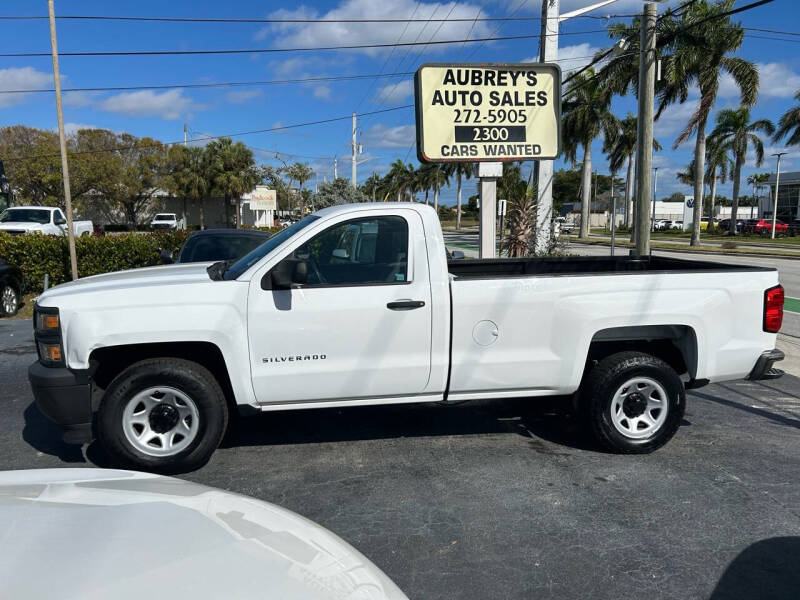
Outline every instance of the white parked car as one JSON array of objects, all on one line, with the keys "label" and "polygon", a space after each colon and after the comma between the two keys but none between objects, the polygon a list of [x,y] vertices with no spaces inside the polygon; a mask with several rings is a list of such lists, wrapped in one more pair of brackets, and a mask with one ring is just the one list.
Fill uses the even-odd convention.
[{"label": "white parked car", "polygon": [[656,220],[654,226],[655,230],[659,231],[663,231],[669,229],[672,224],[672,220],[661,219],[660,220]]},{"label": "white parked car", "polygon": [[673,229],[677,229],[682,230],[683,228],[683,222],[682,220],[678,220],[676,221],[672,221],[671,224],[670,228]]},{"label": "white parked car", "polygon": [[[64,236],[67,231],[67,220],[60,208],[54,207],[30,206],[10,207],[0,214],[0,230],[12,234],[39,233],[37,234]],[[73,221],[73,227],[74,235],[78,237],[93,234],[93,224],[89,219],[82,221]]]},{"label": "white parked car", "polygon": [[[439,220],[433,208],[415,203],[347,204],[326,208],[277,233],[240,260],[146,268],[89,277],[50,288],[39,297],[33,314],[39,360],[28,369],[34,396],[43,413],[66,428],[68,441],[90,440],[95,412],[99,438],[114,462],[145,468],[193,469],[207,461],[224,435],[230,408],[246,413],[331,407],[542,396],[575,397],[577,410],[601,445],[620,453],[647,453],[666,443],[678,429],[685,407],[684,389],[727,380],[777,378],[773,363],[784,357],[774,346],[782,322],[783,292],[776,268],[722,264],[657,256],[627,257],[528,258],[448,261]],[[735,317],[735,328],[717,326]]]},{"label": "white parked car", "polygon": [[160,213],[155,215],[150,224],[152,229],[157,230],[185,230],[185,223],[183,219],[178,219],[176,213]]},{"label": "white parked car", "polygon": [[571,235],[577,226],[573,222],[569,221],[564,217],[556,217],[554,220],[554,234],[556,237],[562,234]]},{"label": "white parked car", "polygon": [[301,600],[408,600],[398,587],[368,559],[337,536],[309,520],[274,504],[173,478],[128,471],[65,468],[57,469],[0,472],[0,589],[3,597],[30,600],[61,598],[137,600],[144,598],[168,598],[178,600],[214,600],[231,598]]}]

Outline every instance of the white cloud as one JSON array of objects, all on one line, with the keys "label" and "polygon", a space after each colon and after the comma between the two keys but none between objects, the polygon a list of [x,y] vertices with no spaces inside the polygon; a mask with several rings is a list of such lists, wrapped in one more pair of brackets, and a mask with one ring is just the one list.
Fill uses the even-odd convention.
[{"label": "white cloud", "polygon": [[313,96],[318,99],[329,100],[331,97],[331,91],[330,87],[324,85],[320,85],[313,88]]},{"label": "white cloud", "polygon": [[[33,67],[22,67],[20,68],[14,68],[0,69],[0,91],[34,89],[52,85],[52,74],[34,69]],[[0,107],[9,107],[20,103],[30,94],[19,93],[7,94],[0,94]]]},{"label": "white cloud", "polygon": [[[373,0],[342,0],[336,7],[324,13],[305,6],[292,10],[281,9],[272,13],[270,17],[289,19],[407,19],[414,15],[414,19],[447,18],[451,20],[446,22],[430,22],[422,21],[410,22],[372,23],[368,28],[359,23],[339,23],[321,24],[288,23],[274,24],[260,30],[256,35],[257,40],[271,40],[279,47],[302,47],[377,44],[395,44],[402,37],[401,42],[450,40],[471,37],[487,37],[491,30],[486,22],[463,21],[454,22],[453,19],[474,19],[482,5],[451,2],[418,2],[414,0],[395,0],[391,2],[381,2]],[[363,49],[366,54],[376,55],[389,50],[388,48]],[[445,50],[447,45],[428,46],[429,51]]]},{"label": "white cloud", "polygon": [[398,82],[386,85],[379,88],[372,100],[377,103],[394,104],[401,102],[413,94],[413,80],[403,80]]},{"label": "white cloud", "polygon": [[97,108],[110,112],[119,113],[131,116],[159,116],[164,119],[171,120],[178,119],[192,109],[197,110],[203,108],[196,104],[189,98],[184,96],[182,90],[175,89],[160,93],[149,90],[118,94],[107,98],[98,103]]},{"label": "white cloud", "polygon": [[225,97],[227,101],[233,104],[243,104],[262,95],[261,90],[236,90],[226,93]]},{"label": "white cloud", "polygon": [[[759,95],[776,98],[792,98],[800,88],[800,76],[784,63],[774,62],[770,63],[757,63],[760,77]],[[726,73],[721,77],[719,95],[723,98],[734,98],[740,96],[740,92],[732,77]]]},{"label": "white cloud", "polygon": [[[562,71],[564,78],[570,72],[584,67],[592,61],[596,53],[602,50],[602,48],[593,46],[589,43],[582,43],[576,45],[561,47],[558,52],[558,64],[562,67]],[[534,57],[525,58],[522,62],[539,62],[538,55]]]},{"label": "white cloud", "polygon": [[416,139],[415,125],[388,126],[383,124],[376,124],[366,130],[362,139],[365,146],[376,148],[396,148],[407,147],[414,143]]},{"label": "white cloud", "polygon": [[79,130],[86,129],[96,129],[98,128],[94,125],[79,123],[68,122],[64,124],[65,134],[69,136]]},{"label": "white cloud", "polygon": [[76,108],[84,107],[93,105],[96,101],[99,95],[97,92],[92,92],[75,91],[71,92],[65,92],[63,95],[63,102],[65,106]]},{"label": "white cloud", "polygon": [[697,109],[699,105],[699,100],[691,98],[682,104],[674,104],[667,107],[660,117],[654,124],[654,135],[665,149],[670,148],[674,142],[679,133],[684,130],[692,115]]}]

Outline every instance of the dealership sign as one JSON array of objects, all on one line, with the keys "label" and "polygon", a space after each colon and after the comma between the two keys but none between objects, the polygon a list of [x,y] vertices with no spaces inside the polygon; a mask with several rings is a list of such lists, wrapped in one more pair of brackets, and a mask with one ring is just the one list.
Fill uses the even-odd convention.
[{"label": "dealership sign", "polygon": [[277,203],[276,190],[270,189],[266,186],[256,186],[255,190],[249,194],[249,205],[251,210],[277,210]]},{"label": "dealership sign", "polygon": [[561,69],[555,64],[463,64],[435,63],[421,66],[415,76],[416,129],[418,159],[424,162],[440,162],[461,161],[468,162],[552,159],[560,154],[561,80]]}]

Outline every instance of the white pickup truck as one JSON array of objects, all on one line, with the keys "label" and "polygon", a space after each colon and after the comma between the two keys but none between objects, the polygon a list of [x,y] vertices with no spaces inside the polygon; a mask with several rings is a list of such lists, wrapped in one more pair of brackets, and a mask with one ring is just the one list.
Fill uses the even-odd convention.
[{"label": "white pickup truck", "polygon": [[[65,236],[67,231],[67,220],[60,208],[54,207],[32,206],[22,206],[5,209],[0,215],[0,230],[12,234],[38,233],[46,235]],[[83,221],[73,221],[73,230],[76,237],[93,234],[93,223],[89,220]]]},{"label": "white pickup truck", "polygon": [[114,462],[146,469],[187,470],[203,464],[220,443],[231,410],[243,413],[364,405],[560,395],[573,402],[599,443],[615,452],[646,453],[662,445],[675,434],[684,411],[685,389],[727,380],[772,378],[782,374],[771,366],[784,355],[774,347],[782,319],[783,291],[775,269],[653,257],[533,258],[447,261],[441,227],[432,208],[412,203],[340,205],[322,210],[281,231],[238,261],[154,267],[95,276],[56,286],[38,297],[33,318],[39,360],[30,367],[29,377],[39,409],[66,429],[64,440],[84,443],[95,431]]},{"label": "white pickup truck", "polygon": [[154,230],[186,230],[185,222],[183,219],[179,219],[175,213],[160,213],[155,215],[150,224],[151,228]]}]

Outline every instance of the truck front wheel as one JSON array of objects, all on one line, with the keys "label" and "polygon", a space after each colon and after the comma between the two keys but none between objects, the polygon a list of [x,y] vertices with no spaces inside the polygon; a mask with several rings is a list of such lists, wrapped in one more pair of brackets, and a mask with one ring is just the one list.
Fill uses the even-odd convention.
[{"label": "truck front wheel", "polygon": [[641,454],[652,452],[670,440],[677,430],[683,417],[685,408],[685,396],[683,384],[676,372],[665,362],[654,356],[644,353],[627,351],[610,355],[599,362],[589,373],[581,388],[581,410],[588,423],[595,438],[603,447],[616,453]]},{"label": "truck front wheel", "polygon": [[98,438],[113,462],[143,470],[166,472],[184,472],[194,470],[206,463],[219,444],[226,429],[228,413],[224,395],[215,377],[205,368],[191,361],[172,358],[159,358],[145,360],[131,365],[113,380],[105,394],[98,413]]}]

